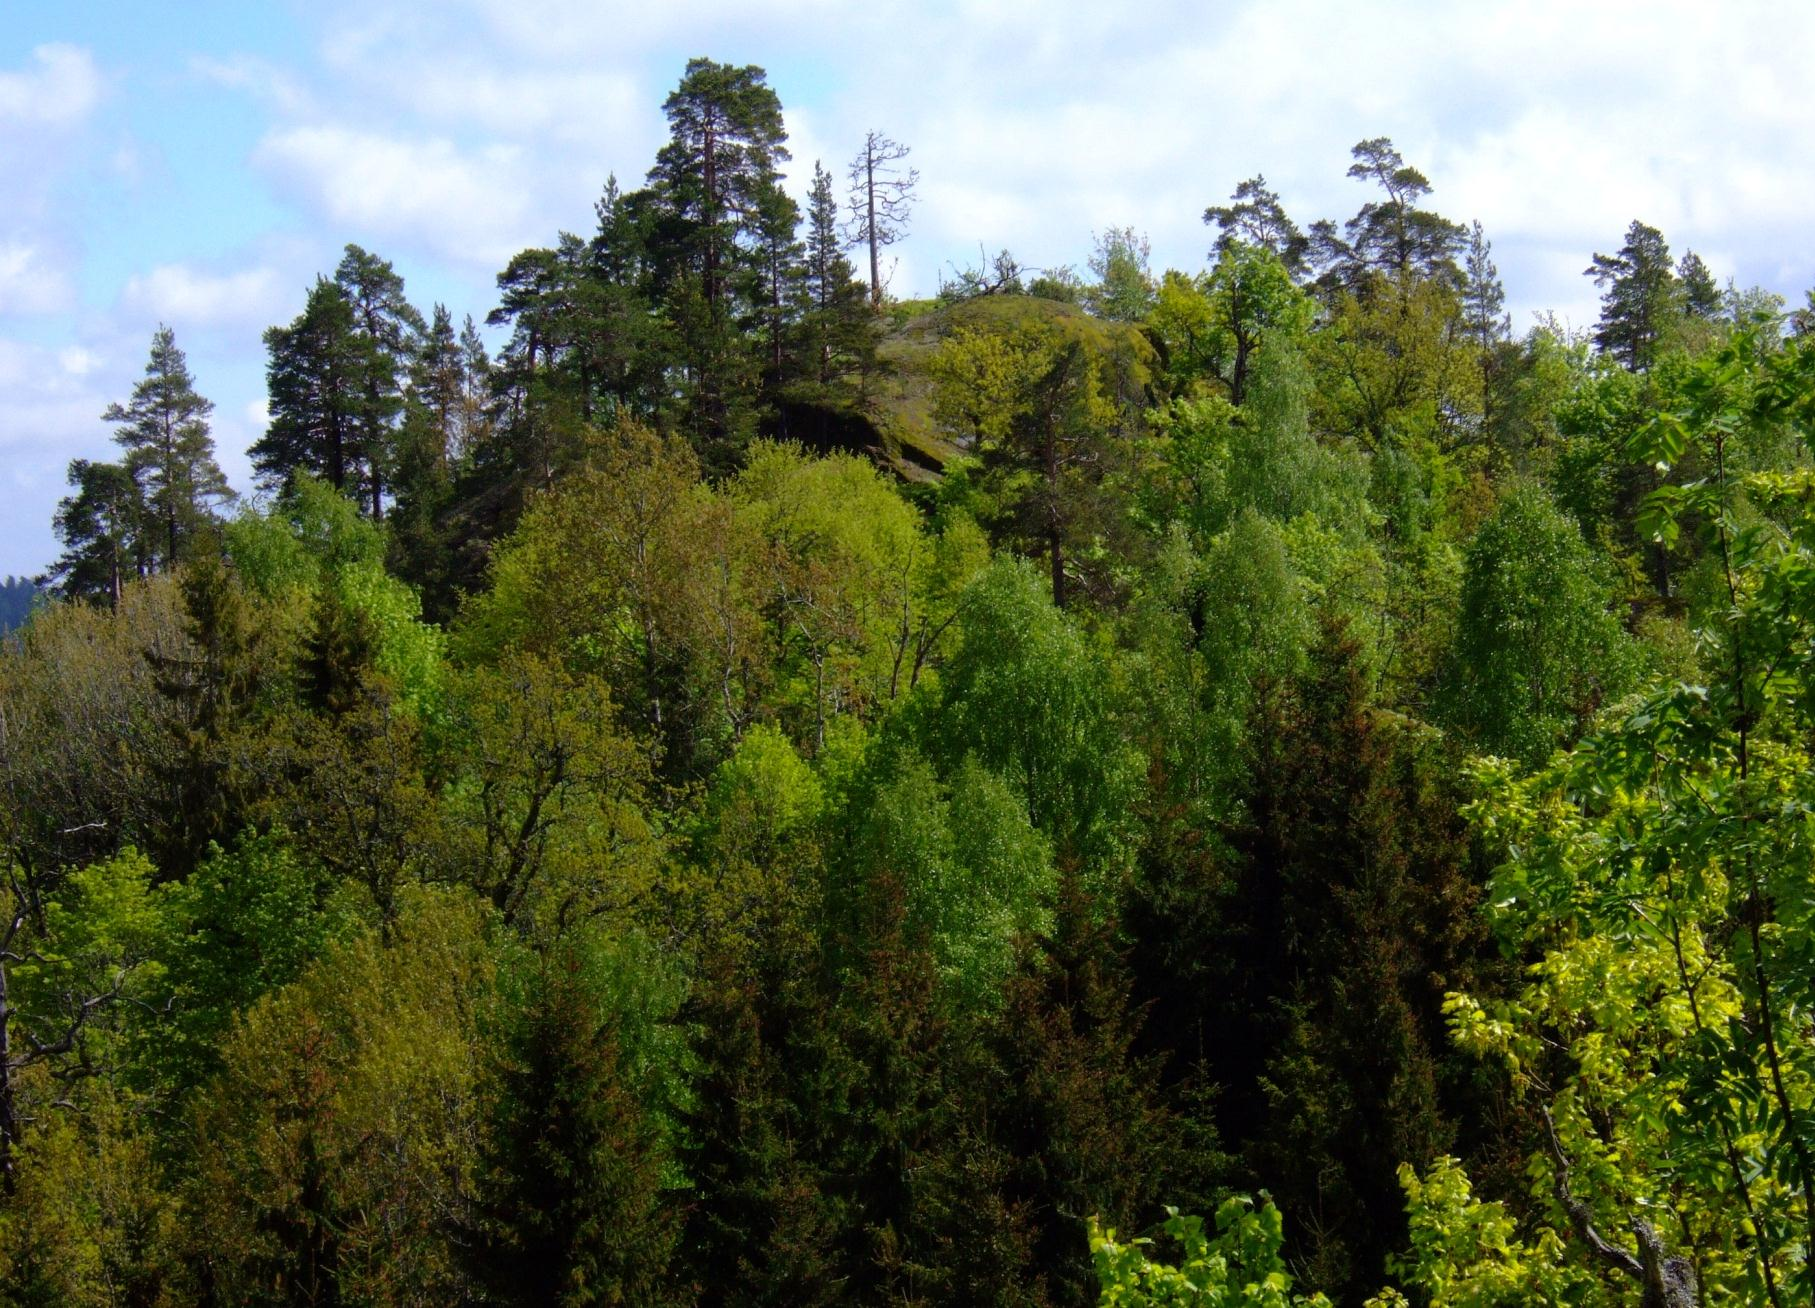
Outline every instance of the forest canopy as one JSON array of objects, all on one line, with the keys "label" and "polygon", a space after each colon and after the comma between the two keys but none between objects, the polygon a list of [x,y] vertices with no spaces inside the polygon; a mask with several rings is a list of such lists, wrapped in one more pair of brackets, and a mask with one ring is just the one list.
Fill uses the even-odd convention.
[{"label": "forest canopy", "polygon": [[[1082,271],[985,258],[919,301],[888,293],[881,252],[913,233],[911,146],[866,128],[848,160],[791,160],[779,97],[761,68],[693,59],[662,106],[669,134],[637,186],[606,178],[588,227],[510,257],[483,318],[413,301],[393,262],[355,244],[265,336],[271,423],[250,450],[259,492],[238,498],[218,466],[208,401],[169,325],[153,333],[142,380],[103,413],[120,456],[72,463],[48,576],[0,590],[0,1304],[1592,1304],[1808,1303],[1815,1294],[1815,851],[1810,840],[1815,572],[1815,310],[1728,285],[1642,220],[1582,256],[1603,308],[1593,331],[1513,330],[1489,237],[1383,136],[1353,147],[1354,216],[1293,215],[1260,175],[1206,199],[1203,265],[1155,270],[1138,225],[1097,232]],[[781,181],[811,162],[804,212]]]}]

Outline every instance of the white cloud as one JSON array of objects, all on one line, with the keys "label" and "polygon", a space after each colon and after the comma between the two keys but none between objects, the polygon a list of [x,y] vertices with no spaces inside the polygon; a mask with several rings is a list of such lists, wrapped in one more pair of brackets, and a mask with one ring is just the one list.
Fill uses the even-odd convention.
[{"label": "white cloud", "polygon": [[313,98],[301,80],[288,71],[261,58],[246,54],[236,54],[225,58],[195,55],[189,62],[190,72],[201,80],[226,89],[244,92],[287,116],[310,112],[314,104]]},{"label": "white cloud", "polygon": [[33,50],[30,64],[22,71],[0,72],[0,122],[13,121],[26,124],[67,125],[83,119],[101,97],[102,79],[88,50],[67,43],[42,44]]},{"label": "white cloud", "polygon": [[128,312],[168,324],[177,329],[226,325],[259,325],[271,319],[285,301],[276,269],[264,266],[231,273],[209,273],[184,264],[165,264],[130,278],[122,293],[121,304]]},{"label": "white cloud", "polygon": [[312,126],[274,130],[256,149],[254,161],[355,239],[367,233],[413,239],[431,251],[454,260],[496,268],[524,244],[550,239],[526,220],[533,180],[519,148],[500,144],[466,151],[445,137],[409,137],[336,126]]},{"label": "white cloud", "polygon": [[49,259],[40,247],[18,240],[0,240],[0,314],[25,315],[47,315],[63,312],[73,300],[69,280],[63,269]]},{"label": "white cloud", "polygon": [[99,356],[82,346],[68,346],[59,351],[57,356],[59,364],[64,372],[73,377],[82,377],[95,370],[101,362]]}]

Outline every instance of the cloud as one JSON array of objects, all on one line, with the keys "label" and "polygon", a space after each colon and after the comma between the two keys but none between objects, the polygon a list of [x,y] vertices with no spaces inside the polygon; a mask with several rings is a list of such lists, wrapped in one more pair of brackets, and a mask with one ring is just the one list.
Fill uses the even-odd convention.
[{"label": "cloud", "polygon": [[533,181],[518,147],[494,144],[467,151],[447,138],[394,135],[339,126],[305,126],[269,132],[254,152],[254,163],[349,234],[405,237],[446,258],[496,268],[524,244],[548,240],[551,233],[537,231],[527,220]]},{"label": "cloud", "polygon": [[256,325],[269,321],[286,302],[277,270],[267,265],[231,273],[209,273],[184,264],[166,264],[130,278],[121,295],[121,306],[130,313],[165,323],[177,329],[235,325]]},{"label": "cloud", "polygon": [[0,240],[0,315],[47,315],[59,313],[68,308],[73,298],[69,280],[62,268],[51,261],[40,247],[18,240]]},{"label": "cloud", "polygon": [[315,101],[302,81],[288,71],[261,58],[247,54],[236,54],[225,58],[196,55],[188,62],[191,73],[200,80],[226,89],[244,92],[288,117],[312,112]]},{"label": "cloud", "polygon": [[34,125],[68,125],[82,120],[100,99],[103,83],[89,50],[69,44],[58,43],[37,46],[32,52],[31,64],[23,71],[0,72],[0,124],[8,121]]}]

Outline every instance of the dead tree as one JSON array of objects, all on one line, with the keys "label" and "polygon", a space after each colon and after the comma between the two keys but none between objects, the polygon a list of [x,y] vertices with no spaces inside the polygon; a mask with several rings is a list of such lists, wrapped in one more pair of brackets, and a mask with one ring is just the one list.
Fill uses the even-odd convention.
[{"label": "dead tree", "polygon": [[871,129],[849,170],[851,216],[847,240],[852,249],[868,246],[871,308],[881,308],[880,250],[900,239],[905,233],[919,175],[917,169],[900,167],[910,152],[909,148]]}]

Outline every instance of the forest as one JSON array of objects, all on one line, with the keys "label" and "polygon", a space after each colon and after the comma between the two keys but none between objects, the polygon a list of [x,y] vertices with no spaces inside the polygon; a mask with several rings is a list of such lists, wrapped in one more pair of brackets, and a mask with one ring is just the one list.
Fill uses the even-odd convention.
[{"label": "forest", "polygon": [[1082,268],[1027,269],[1005,250],[912,301],[886,293],[881,261],[911,230],[917,176],[908,146],[869,130],[794,203],[781,101],[761,68],[692,60],[663,106],[671,134],[635,188],[609,179],[582,229],[510,258],[484,320],[413,302],[391,262],[355,244],[266,335],[270,424],[251,452],[259,494],[238,498],[216,463],[207,401],[170,326],[153,334],[142,381],[103,414],[121,455],[71,464],[46,591],[8,579],[0,701],[0,1305],[1576,1305],[1809,1304],[1815,1224],[1815,305],[1728,284],[1641,220],[1582,257],[1603,305],[1594,329],[1513,328],[1487,232],[1438,213],[1433,183],[1383,136],[1354,146],[1352,217],[1295,218],[1259,175],[1206,200],[1203,267],[1155,272],[1137,227],[1098,232]]}]

